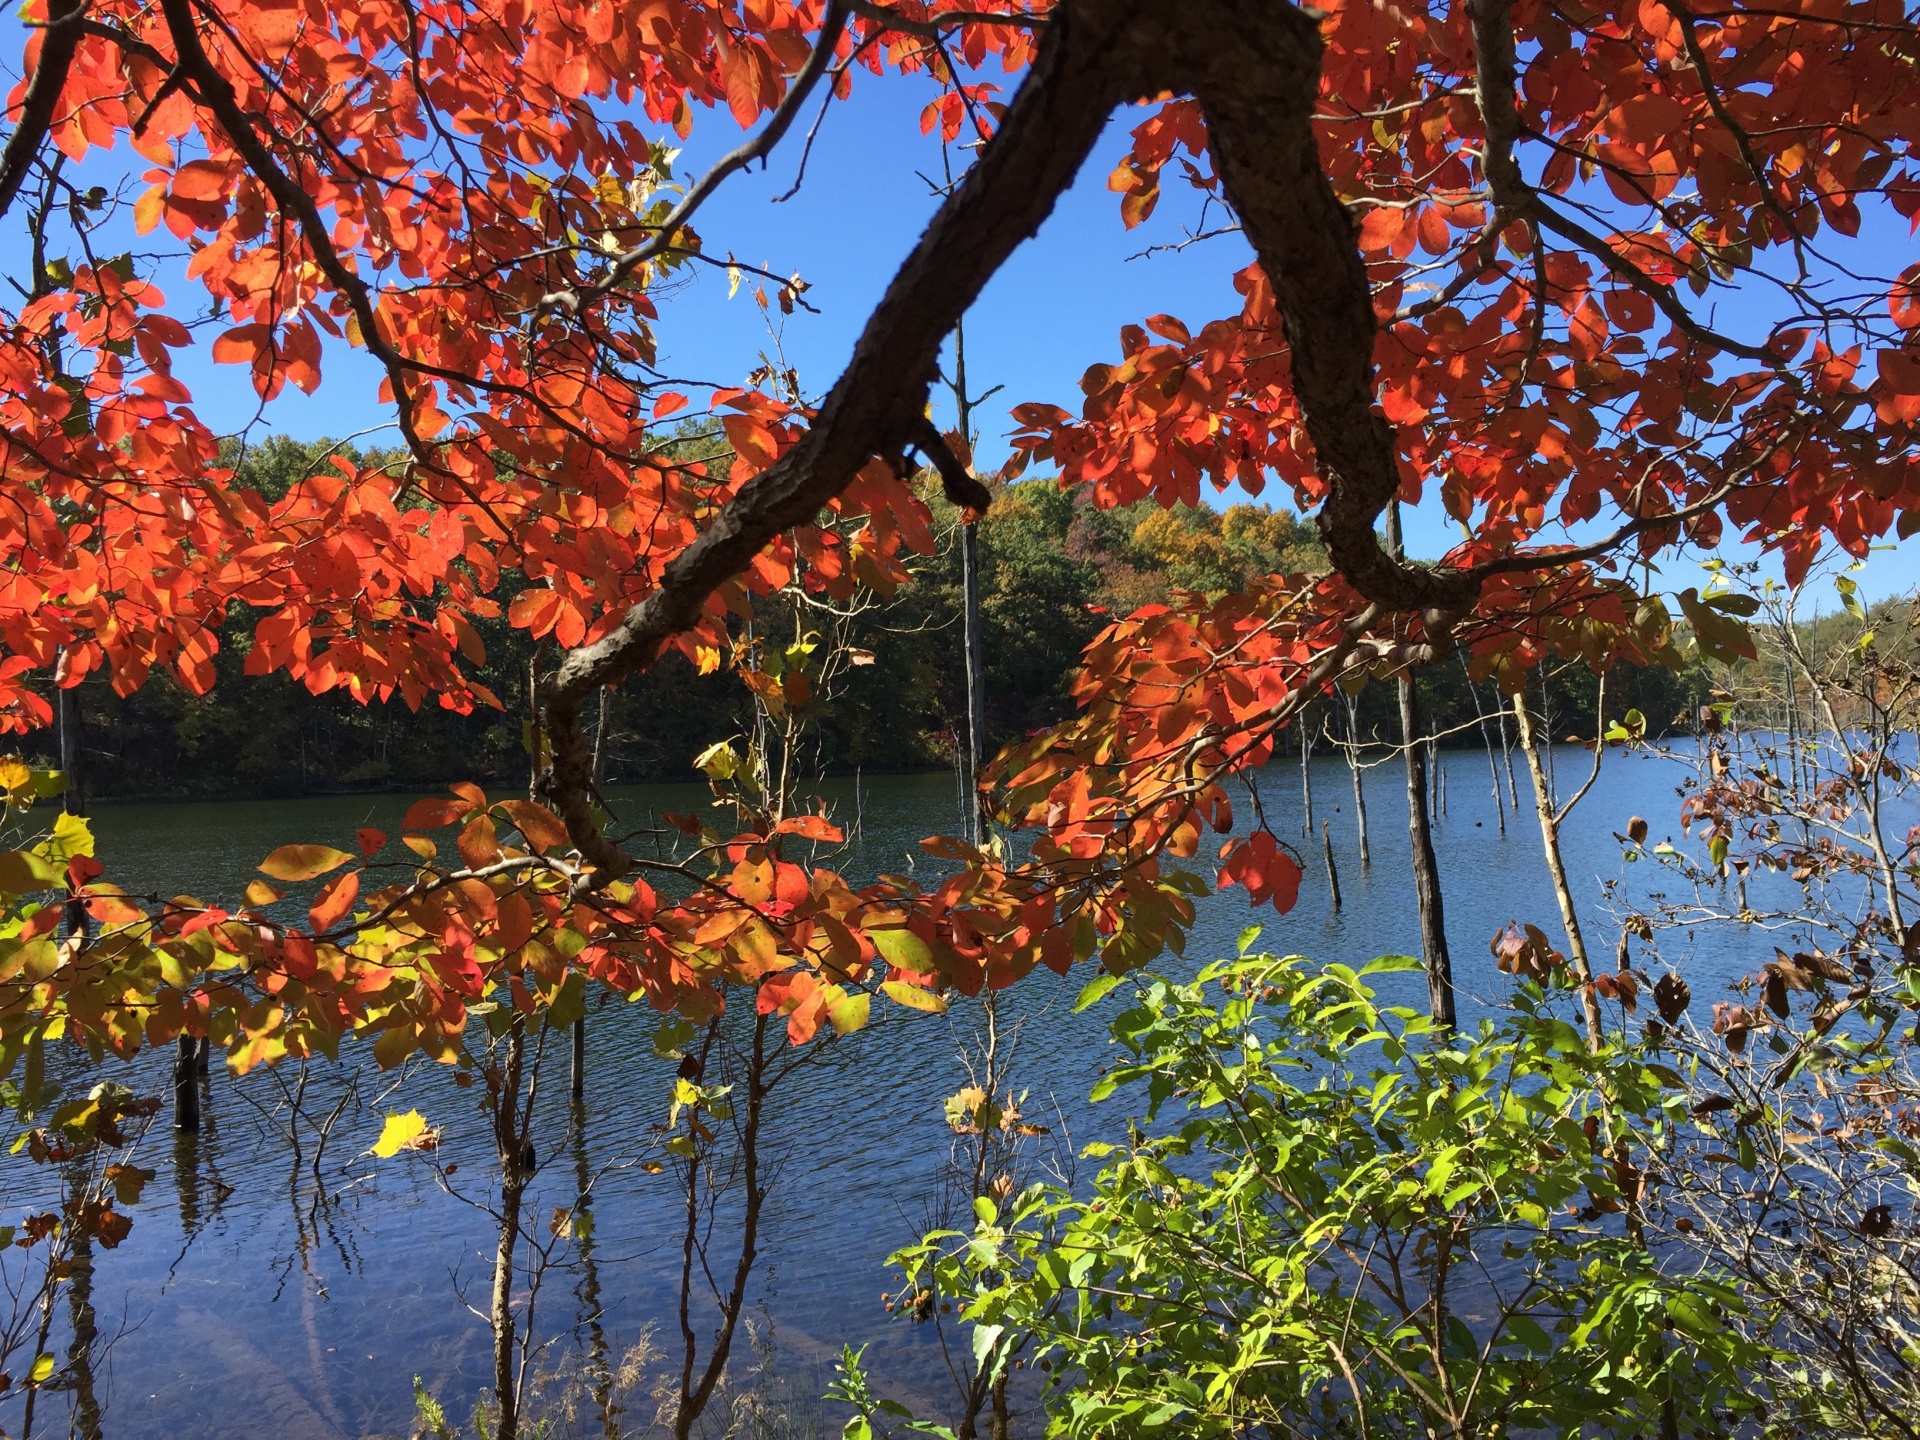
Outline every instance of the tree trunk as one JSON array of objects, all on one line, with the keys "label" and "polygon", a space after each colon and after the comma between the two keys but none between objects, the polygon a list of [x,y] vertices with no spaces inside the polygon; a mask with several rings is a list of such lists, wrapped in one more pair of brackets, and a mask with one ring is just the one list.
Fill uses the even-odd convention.
[{"label": "tree trunk", "polygon": [[961,527],[964,632],[967,714],[965,781],[967,794],[968,839],[976,845],[981,841],[979,774],[984,748],[984,676],[976,525],[969,523]]},{"label": "tree trunk", "polygon": [[1314,825],[1313,804],[1310,774],[1310,755],[1311,745],[1307,710],[1303,709],[1296,721],[1299,730],[1301,775],[1303,794],[1303,816],[1302,835],[1309,838]]},{"label": "tree trunk", "polygon": [[1477,722],[1487,754],[1492,785],[1492,795],[1495,800],[1499,832],[1503,837],[1506,833],[1505,802],[1501,793],[1499,768],[1494,755],[1491,734],[1488,728],[1486,716],[1478,697],[1477,689],[1467,671],[1466,662],[1463,655],[1462,666],[1468,691],[1475,708]]},{"label": "tree trunk", "polygon": [[173,1077],[175,1118],[174,1124],[176,1131],[197,1132],[201,1124],[196,1058],[196,1044],[192,1036],[182,1034],[178,1039]]},{"label": "tree trunk", "polygon": [[[1435,853],[1432,845],[1423,736],[1412,678],[1404,673],[1397,680],[1403,753],[1406,767],[1412,869],[1421,926],[1422,954],[1429,985],[1431,1016],[1437,1024],[1451,1028],[1456,1022],[1456,1007],[1450,955],[1444,927],[1444,909]],[[1397,560],[1403,556],[1398,501],[1387,505],[1387,549]]]},{"label": "tree trunk", "polygon": [[1349,742],[1347,751],[1356,809],[1359,855],[1363,869],[1370,869],[1370,851],[1368,831],[1368,822],[1357,728],[1357,709],[1353,697],[1346,696],[1346,705],[1348,720]]},{"label": "tree trunk", "polygon": [[1603,1023],[1593,982],[1593,971],[1565,870],[1559,839],[1560,817],[1555,810],[1523,692],[1512,697],[1521,747],[1534,789],[1544,851],[1568,943],[1568,955],[1580,987],[1582,1011],[1590,1045],[1597,1049],[1603,1042]]},{"label": "tree trunk", "polygon": [[586,1055],[584,1012],[573,1023],[571,1041],[570,1097],[577,1102],[584,1098]]},{"label": "tree trunk", "polygon": [[1333,849],[1330,836],[1330,822],[1323,821],[1322,826],[1324,858],[1329,880],[1332,909],[1336,914],[1342,909],[1342,898]]},{"label": "tree trunk", "polygon": [[518,1389],[515,1360],[516,1326],[512,1305],[515,1258],[527,1174],[523,1164],[525,1139],[519,1128],[519,1101],[525,1046],[524,1018],[516,1013],[506,1043],[506,1061],[498,1094],[494,1098],[494,1129],[501,1174],[501,1199],[490,1317],[494,1342],[494,1389],[498,1410],[495,1440],[519,1440]]}]

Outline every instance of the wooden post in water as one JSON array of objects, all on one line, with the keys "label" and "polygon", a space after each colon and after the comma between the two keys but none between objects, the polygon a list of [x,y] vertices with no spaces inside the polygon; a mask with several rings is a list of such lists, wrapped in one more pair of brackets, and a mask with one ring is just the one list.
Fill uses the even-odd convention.
[{"label": "wooden post in water", "polygon": [[1337,913],[1342,909],[1342,899],[1340,887],[1330,835],[1330,822],[1322,821],[1324,856],[1330,887],[1333,910]]},{"label": "wooden post in water", "polygon": [[1310,740],[1307,709],[1303,708],[1296,722],[1299,728],[1301,774],[1303,793],[1303,836],[1310,836],[1313,823],[1313,800],[1309,765],[1310,755]]},{"label": "wooden post in water", "polygon": [[[1411,862],[1421,927],[1423,962],[1429,985],[1430,1014],[1437,1025],[1450,1029],[1456,1024],[1456,1001],[1444,920],[1444,902],[1432,843],[1426,765],[1428,753],[1414,683],[1404,670],[1397,678],[1402,749],[1406,771]],[[1387,549],[1396,560],[1404,557],[1398,501],[1390,501],[1385,512]]]},{"label": "wooden post in water", "polygon": [[1348,742],[1347,753],[1356,807],[1360,861],[1364,870],[1370,869],[1370,853],[1367,812],[1364,791],[1357,726],[1356,704],[1353,696],[1346,695],[1346,705],[1348,720]]},{"label": "wooden post in water", "polygon": [[586,1045],[584,1014],[574,1020],[572,1028],[570,1095],[576,1101],[582,1100],[584,1096]]},{"label": "wooden post in water", "polygon": [[195,1047],[195,1067],[198,1074],[206,1077],[210,1071],[210,1056],[211,1044],[208,1038],[202,1037],[197,1040]]},{"label": "wooden post in water", "polygon": [[183,1034],[178,1038],[173,1078],[175,1129],[184,1132],[199,1132],[201,1120],[196,1068],[196,1043],[194,1037]]},{"label": "wooden post in water", "polygon": [[1439,767],[1440,812],[1444,819],[1447,814],[1447,778],[1445,768],[1443,764]]}]

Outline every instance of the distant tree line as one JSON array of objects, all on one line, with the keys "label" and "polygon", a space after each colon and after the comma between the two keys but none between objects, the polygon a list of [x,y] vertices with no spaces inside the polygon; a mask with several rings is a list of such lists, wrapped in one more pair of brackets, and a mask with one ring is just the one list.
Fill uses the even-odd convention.
[{"label": "distant tree line", "polygon": [[[475,622],[487,650],[482,676],[504,707],[462,715],[429,705],[413,711],[400,699],[361,705],[343,690],[315,696],[283,674],[252,678],[243,673],[255,616],[236,603],[222,629],[215,688],[198,697],[164,676],[128,697],[116,696],[103,675],[82,685],[85,790],[97,798],[265,798],[341,791],[428,787],[457,778],[522,777],[527,766],[529,638],[502,619]],[[1108,620],[1181,590],[1226,593],[1256,575],[1322,570],[1326,562],[1316,532],[1290,513],[1258,505],[1164,510],[1150,501],[1103,511],[1039,479],[1009,487],[979,526],[988,749],[1069,715],[1071,680],[1082,650]],[[957,514],[932,485],[927,492],[941,544],[893,599],[822,620],[862,656],[821,699],[815,763],[823,773],[904,772],[949,766],[966,720]],[[708,744],[752,727],[752,697],[729,669],[705,676],[676,654],[607,698],[604,750],[606,784],[691,778],[693,756]],[[270,499],[343,452],[364,465],[384,457],[328,442],[275,437],[225,457]],[[1420,670],[1422,709],[1442,745],[1481,744],[1475,716],[1498,709],[1491,681],[1470,692],[1461,666]],[[1698,704],[1705,676],[1657,670],[1616,674],[1607,689],[1610,714],[1639,708],[1656,734]],[[1544,704],[1556,738],[1593,732],[1596,678],[1577,664],[1550,677]],[[1398,737],[1391,691],[1372,685],[1356,699],[1355,716],[1362,741],[1388,743]],[[504,610],[525,580],[509,573],[496,594]],[[28,741],[50,764],[57,741],[44,733]],[[694,458],[710,443],[690,431],[684,446]],[[1343,706],[1321,721],[1345,735]]]}]

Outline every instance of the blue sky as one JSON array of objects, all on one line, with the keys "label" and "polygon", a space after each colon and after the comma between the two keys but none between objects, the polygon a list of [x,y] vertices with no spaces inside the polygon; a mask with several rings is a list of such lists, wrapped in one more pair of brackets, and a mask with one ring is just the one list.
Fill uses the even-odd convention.
[{"label": "blue sky", "polygon": [[[936,91],[928,78],[856,75],[852,99],[830,107],[814,145],[803,186],[790,201],[774,202],[793,185],[810,110],[765,169],[732,177],[695,221],[710,254],[726,254],[782,274],[798,271],[811,285],[806,298],[822,313],[780,317],[779,343],[810,394],[820,394],[836,379],[871,308],[938,204],[925,178],[942,175],[941,144],[919,132],[919,112]],[[1129,233],[1105,183],[1142,111],[1118,112],[1085,171],[1040,233],[992,281],[966,320],[971,388],[1005,387],[977,414],[982,465],[995,466],[1007,455],[1008,406],[1035,399],[1078,409],[1080,373],[1090,364],[1116,358],[1118,327],[1159,311],[1199,324],[1239,309],[1230,278],[1251,256],[1237,235],[1136,259],[1146,247],[1179,241],[1199,206],[1176,180],[1151,221]],[[724,274],[703,268],[675,294],[662,298],[661,366],[693,382],[739,384],[774,342],[747,282],[730,301]],[[328,382],[314,398],[291,391],[265,411],[264,427],[306,437],[346,435],[382,423],[373,395],[378,376],[362,354],[334,345],[327,353]],[[232,430],[254,418],[258,403],[242,369],[216,365],[198,348],[178,366],[210,424]],[[700,110],[678,168],[695,176],[741,137],[725,111]],[[1860,581],[1871,598],[1920,585],[1920,546],[1909,544],[1874,555]],[[1408,518],[1410,550],[1435,555],[1453,544],[1458,534],[1432,499]],[[1669,565],[1668,589],[1700,583],[1694,561]],[[1911,247],[1903,223],[1873,243]],[[187,283],[176,271],[168,285],[177,301],[187,301]],[[1284,504],[1285,491],[1271,490],[1265,499]]]}]

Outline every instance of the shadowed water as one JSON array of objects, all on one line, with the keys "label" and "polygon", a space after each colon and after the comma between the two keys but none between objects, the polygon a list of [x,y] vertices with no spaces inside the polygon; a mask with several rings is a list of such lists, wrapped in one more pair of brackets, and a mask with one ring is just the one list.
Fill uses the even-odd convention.
[{"label": "shadowed water", "polygon": [[[349,1048],[336,1066],[235,1080],[214,1067],[203,1134],[176,1139],[163,1112],[138,1157],[157,1172],[121,1249],[96,1254],[89,1295],[100,1337],[90,1376],[102,1434],[121,1440],[166,1435],[314,1440],[412,1433],[415,1375],[462,1417],[492,1376],[485,1310],[493,1239],[483,1200],[492,1152],[476,1102],[438,1065],[384,1075]],[[772,1330],[777,1365],[795,1394],[819,1394],[841,1343],[870,1344],[868,1367],[888,1390],[936,1412],[949,1392],[933,1328],[890,1321],[878,1298],[895,1283],[883,1260],[928,1220],[950,1144],[941,1101],[966,1082],[954,1049],[972,1036],[978,1011],[962,1001],[944,1017],[913,1016],[876,1001],[873,1024],[794,1077],[775,1098],[769,1148],[781,1163],[755,1283],[756,1325]],[[565,1046],[556,1036],[543,1068],[531,1217],[574,1206],[584,1177],[594,1177],[591,1233],[543,1283],[534,1320],[551,1368],[602,1342],[617,1355],[649,1325],[676,1336],[680,1203],[671,1172],[648,1175],[673,1073],[650,1049],[656,1015],[618,1002],[590,1011],[586,1105],[566,1103]],[[1402,772],[1396,760],[1368,773],[1372,865],[1359,864],[1349,772],[1337,759],[1314,761],[1315,837],[1302,840],[1299,766],[1272,765],[1260,783],[1266,817],[1307,859],[1299,906],[1287,916],[1253,915],[1239,890],[1202,901],[1182,965],[1228,954],[1249,920],[1262,919],[1265,948],[1357,963],[1379,954],[1418,952]],[[349,842],[360,824],[397,831],[410,795],[231,804],[97,807],[95,825],[109,877],[130,890],[232,897],[269,849],[291,841]],[[1531,920],[1562,943],[1524,769],[1519,767],[1521,810],[1500,834],[1486,756],[1466,751],[1444,754],[1448,804],[1435,832],[1464,1021],[1505,990],[1487,942],[1510,919]],[[1562,837],[1597,964],[1609,965],[1617,929],[1611,908],[1675,880],[1651,863],[1624,864],[1616,835],[1636,813],[1676,840],[1680,765],[1653,757],[1611,755]],[[1021,1022],[1016,1070],[1030,1116],[1067,1128],[1075,1146],[1125,1130],[1120,1101],[1089,1108],[1083,1098],[1107,1058],[1107,1004],[1074,1016],[1071,1002],[1091,972],[1063,981],[1037,971],[1002,1002]],[[917,840],[961,824],[951,775],[871,779],[828,783],[820,791],[853,838],[834,865],[855,880],[912,867],[932,874]],[[1701,1002],[1772,954],[1772,936],[1720,926],[1687,952],[1668,945]],[[450,1195],[420,1161],[367,1156],[386,1110],[417,1108],[445,1131],[440,1156],[457,1166]],[[623,789],[612,797],[626,826],[706,802],[701,786]],[[1345,908],[1332,911],[1317,828],[1329,820]],[[1570,795],[1592,762],[1581,749],[1556,754],[1557,785]],[[166,1093],[157,1057],[122,1075],[144,1093]],[[38,1433],[68,1429],[65,1397],[47,1397]],[[13,1161],[5,1210],[23,1208],[26,1165]],[[1418,974],[1394,977],[1396,1001],[1425,1004]],[[339,1105],[339,1118],[315,1169],[316,1125]],[[0,1408],[0,1424],[15,1432],[18,1407]],[[1243,830],[1254,807],[1235,797]],[[307,1122],[288,1128],[295,1097]]]}]

